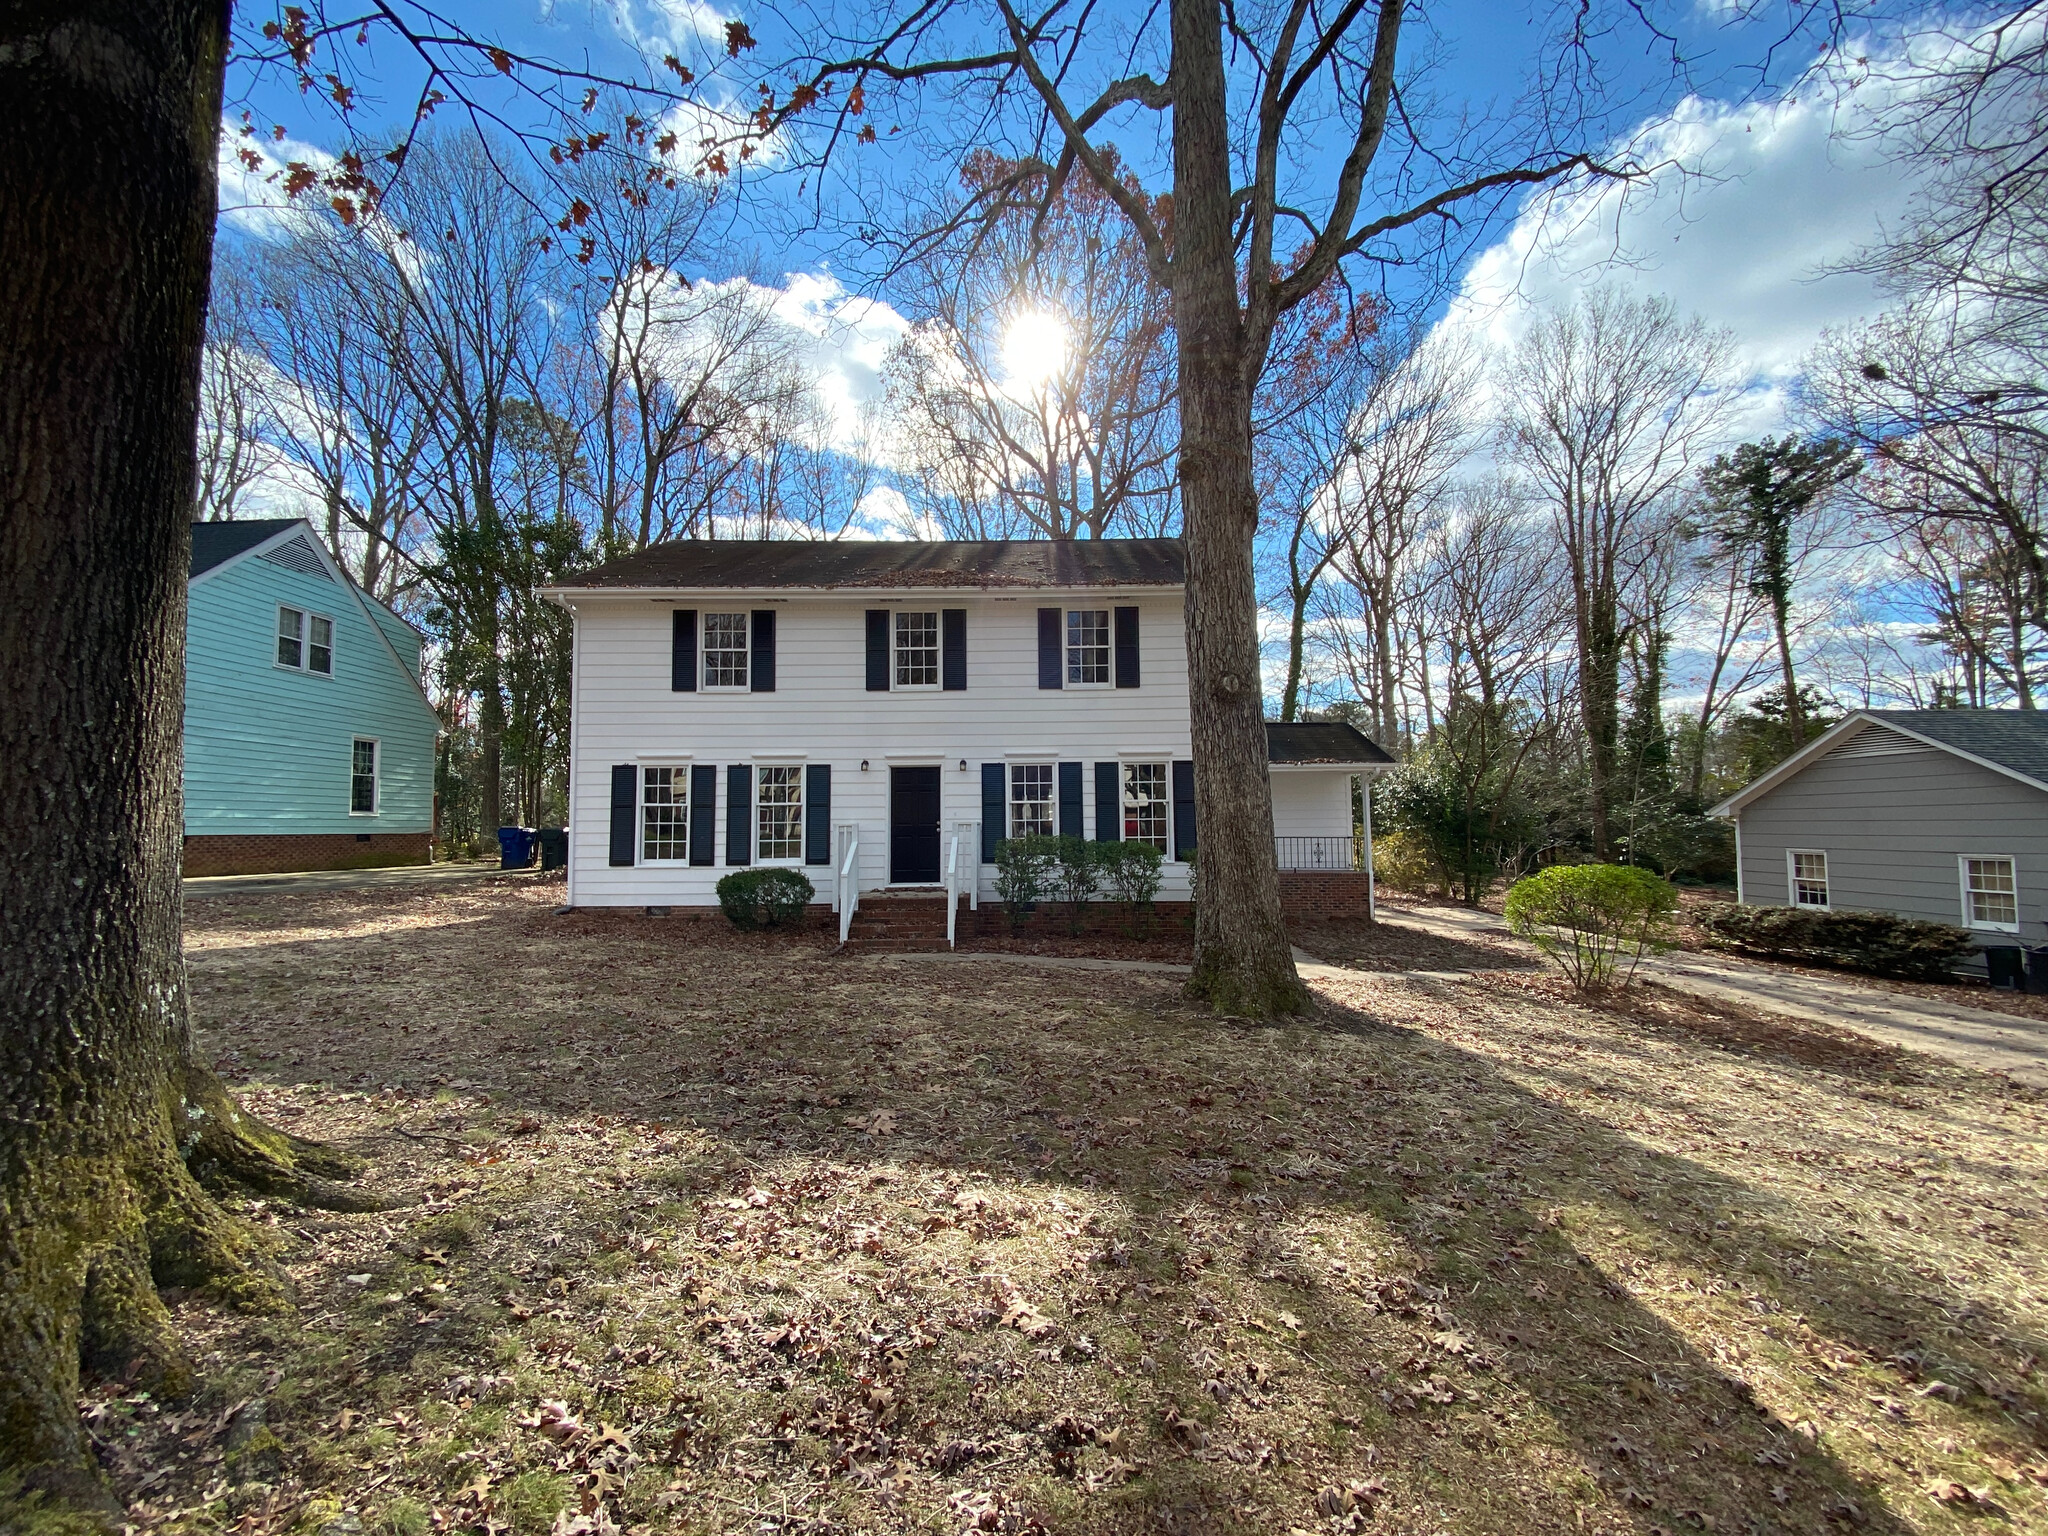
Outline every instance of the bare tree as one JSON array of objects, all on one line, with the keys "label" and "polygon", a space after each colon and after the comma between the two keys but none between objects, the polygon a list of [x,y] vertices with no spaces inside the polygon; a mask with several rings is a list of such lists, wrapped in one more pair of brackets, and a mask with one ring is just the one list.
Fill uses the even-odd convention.
[{"label": "bare tree", "polygon": [[1594,855],[1605,860],[1613,850],[1610,816],[1620,718],[1620,668],[1629,640],[1624,595],[1654,547],[1656,535],[1681,486],[1690,480],[1726,405],[1720,389],[1731,353],[1731,338],[1696,319],[1681,317],[1671,301],[1601,287],[1568,308],[1543,315],[1502,365],[1495,384],[1501,403],[1500,450],[1548,510],[1566,562],[1572,596],[1580,713],[1586,748]]},{"label": "bare tree", "polygon": [[272,466],[269,419],[263,386],[263,361],[256,342],[258,294],[247,262],[226,258],[216,265],[200,379],[195,521],[231,520],[244,512],[247,494]]}]

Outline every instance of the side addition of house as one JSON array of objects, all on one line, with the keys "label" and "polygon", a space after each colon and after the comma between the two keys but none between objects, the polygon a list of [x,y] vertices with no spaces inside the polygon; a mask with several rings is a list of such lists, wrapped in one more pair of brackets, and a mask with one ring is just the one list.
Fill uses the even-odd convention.
[{"label": "side addition of house", "polygon": [[421,686],[422,636],[394,612],[365,595],[330,558],[307,521],[294,519],[194,524],[188,615],[184,732],[184,873],[189,876],[429,863],[433,830],[433,771],[438,719]]},{"label": "side addition of house", "polygon": [[1713,810],[1736,823],[1739,899],[1750,904],[1885,912],[1964,926],[1986,944],[2041,943],[2048,918],[2048,716],[2032,710],[1859,710]]},{"label": "side addition of house", "polygon": [[[548,590],[575,614],[568,900],[573,906],[713,905],[717,878],[735,867],[805,867],[822,901],[890,886],[989,891],[997,841],[1036,832],[1149,842],[1165,855],[1161,900],[1186,901],[1197,836],[1183,626],[1184,557],[1178,540],[874,543],[684,541],[645,549]],[[1354,875],[1360,911],[1369,885],[1354,836],[1351,777],[1386,765],[1385,755],[1347,726],[1302,728],[1274,790],[1286,822],[1280,847],[1312,869]]]}]

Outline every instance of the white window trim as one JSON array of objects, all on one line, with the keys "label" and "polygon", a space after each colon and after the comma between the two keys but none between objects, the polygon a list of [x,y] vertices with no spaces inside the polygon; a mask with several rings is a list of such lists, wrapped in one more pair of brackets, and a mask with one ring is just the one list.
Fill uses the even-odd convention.
[{"label": "white window trim", "polygon": [[[1958,865],[1962,926],[1973,931],[2002,933],[2017,935],[2020,931],[2018,904],[2018,860],[2016,855],[1985,853],[1958,854]],[[1998,860],[2009,863],[2013,869],[2014,885],[2015,922],[2010,924],[1979,921],[1972,917],[1968,864],[1972,859],[1980,861]]]},{"label": "white window trim", "polygon": [[[1115,610],[1113,606],[1101,608],[1062,608],[1061,661],[1062,688],[1072,690],[1084,690],[1113,689],[1115,684]],[[1078,613],[1101,613],[1104,617],[1106,672],[1103,680],[1096,682],[1076,682],[1071,677],[1071,651],[1069,614]]]},{"label": "white window trim", "polygon": [[[1788,848],[1786,849],[1787,905],[1799,910],[1832,912],[1832,864],[1827,850],[1814,848]],[[1823,859],[1827,900],[1818,906],[1799,902],[1797,896],[1796,857],[1803,854],[1817,856]]]},{"label": "white window trim", "polygon": [[[750,792],[752,827],[752,859],[749,867],[778,867],[803,868],[808,814],[808,762],[806,757],[756,754],[750,766],[751,776]],[[794,768],[797,772],[797,854],[793,856],[763,857],[761,851],[761,771],[765,768]]]},{"label": "white window trim", "polygon": [[[935,692],[942,690],[944,670],[944,636],[942,611],[919,608],[891,609],[890,627],[890,691],[911,692]],[[934,621],[935,646],[934,653],[936,672],[934,681],[928,684],[907,684],[899,681],[899,619],[912,615],[929,615]]]},{"label": "white window trim", "polygon": [[[289,665],[277,659],[277,642],[284,637],[274,621],[271,638],[271,659],[273,668],[331,680],[336,676],[333,666],[334,654],[338,648],[334,643],[338,626],[332,616],[292,604],[279,602],[274,605],[276,616],[290,611],[301,615],[302,627],[299,637],[300,661],[297,666]],[[329,625],[330,641],[330,669],[323,673],[310,668],[311,635],[313,619],[321,619]]]},{"label": "white window trim", "polygon": [[[692,803],[688,775],[692,765],[691,756],[670,756],[636,758],[636,862],[643,866],[668,868],[688,865],[690,817],[695,808]],[[675,859],[656,859],[645,857],[646,831],[645,771],[650,768],[669,768],[682,770],[685,775],[684,801],[683,856]]]},{"label": "white window trim", "polygon": [[[348,787],[349,815],[353,817],[375,817],[381,815],[381,782],[383,761],[381,743],[381,738],[352,735],[351,743],[349,783]],[[354,765],[354,746],[362,741],[373,744],[373,810],[367,812],[355,810],[353,789],[355,776]]]},{"label": "white window trim", "polygon": [[1165,820],[1163,859],[1167,862],[1175,862],[1173,833],[1174,811],[1171,754],[1147,755],[1124,754],[1118,757],[1117,823],[1120,841],[1132,840],[1123,836],[1124,818],[1124,771],[1127,767],[1140,766],[1162,768],[1163,803]]},{"label": "white window trim", "polygon": [[1034,754],[1027,756],[1013,756],[1005,758],[1005,817],[1003,835],[1005,840],[1015,837],[1016,807],[1027,802],[1018,800],[1015,769],[1021,767],[1045,767],[1051,769],[1048,781],[1049,793],[1046,802],[1049,808],[1048,819],[1053,835],[1057,835],[1059,819],[1058,759],[1055,755]]},{"label": "white window trim", "polygon": [[[751,610],[742,610],[739,614],[743,621],[741,629],[746,676],[745,680],[738,684],[724,683],[715,684],[709,681],[709,659],[711,648],[708,642],[709,620],[714,611],[706,609],[699,616],[699,687],[704,692],[750,692],[752,687],[752,667],[753,655]],[[717,610],[717,616],[732,617],[731,610]]]}]

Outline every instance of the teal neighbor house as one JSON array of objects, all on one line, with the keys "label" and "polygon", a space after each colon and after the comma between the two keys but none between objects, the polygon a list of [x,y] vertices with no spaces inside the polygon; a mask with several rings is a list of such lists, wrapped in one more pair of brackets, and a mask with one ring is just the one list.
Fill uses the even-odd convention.
[{"label": "teal neighbor house", "polygon": [[422,637],[409,623],[362,592],[332,560],[305,519],[198,523],[192,529],[184,721],[184,871],[188,876],[427,863],[432,855],[434,754],[439,721],[421,685]]}]

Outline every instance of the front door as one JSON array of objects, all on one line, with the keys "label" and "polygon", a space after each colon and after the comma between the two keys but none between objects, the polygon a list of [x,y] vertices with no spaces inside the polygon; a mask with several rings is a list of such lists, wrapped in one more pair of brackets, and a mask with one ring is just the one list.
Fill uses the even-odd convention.
[{"label": "front door", "polygon": [[940,768],[933,766],[892,767],[891,773],[890,881],[899,884],[936,884],[940,876]]}]

